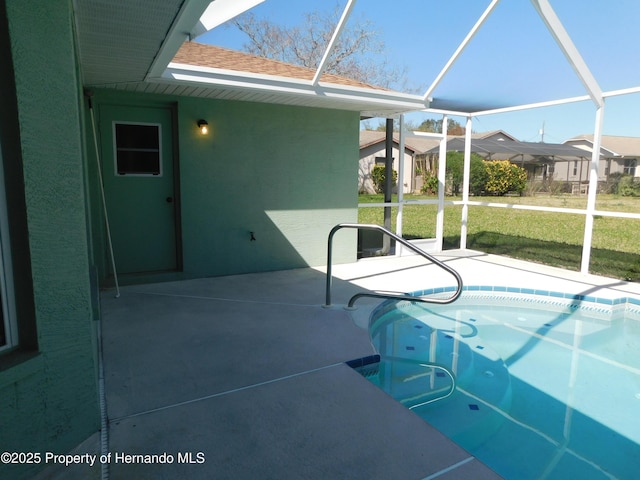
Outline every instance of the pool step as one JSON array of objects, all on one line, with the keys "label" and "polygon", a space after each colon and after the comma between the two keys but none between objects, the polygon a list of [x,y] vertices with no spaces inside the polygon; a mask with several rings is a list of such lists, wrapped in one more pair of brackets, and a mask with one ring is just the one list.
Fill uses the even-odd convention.
[{"label": "pool step", "polygon": [[[368,379],[453,439],[465,445],[480,444],[501,428],[506,419],[501,412],[509,412],[512,398],[512,390],[509,372],[501,356],[482,341],[471,321],[459,326],[455,319],[442,316],[434,316],[424,309],[411,307],[400,310],[389,310],[388,315],[390,320],[379,319],[371,330],[372,342],[380,353],[381,359],[377,374]],[[447,376],[438,371],[433,365],[440,365],[454,374],[456,390],[443,401],[429,401],[443,396],[452,383]]]}]

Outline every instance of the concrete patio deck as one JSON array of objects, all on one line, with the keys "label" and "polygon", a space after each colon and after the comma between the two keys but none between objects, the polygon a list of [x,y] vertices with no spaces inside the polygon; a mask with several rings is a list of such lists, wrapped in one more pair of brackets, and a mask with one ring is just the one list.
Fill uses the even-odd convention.
[{"label": "concrete patio deck", "polygon": [[[373,354],[366,327],[369,312],[380,300],[360,299],[354,312],[341,308],[354,293],[365,290],[407,291],[454,284],[452,277],[415,256],[366,260],[334,267],[333,307],[325,308],[325,275],[322,269],[305,269],[123,287],[119,299],[110,291],[103,292],[101,303],[109,453],[108,475],[114,479],[256,479],[497,479],[497,475],[415,415],[368,382],[343,362]],[[437,256],[459,271],[466,285],[506,285],[589,294],[602,297],[640,295],[638,285],[467,251],[456,251]],[[60,468],[44,471],[38,478],[101,478],[101,466]],[[163,455],[172,463],[126,463],[126,455]],[[98,433],[73,452],[101,454]]]}]

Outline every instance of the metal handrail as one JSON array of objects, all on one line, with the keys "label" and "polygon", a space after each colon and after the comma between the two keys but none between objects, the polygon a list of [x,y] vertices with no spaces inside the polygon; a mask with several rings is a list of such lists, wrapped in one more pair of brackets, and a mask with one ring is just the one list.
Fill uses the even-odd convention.
[{"label": "metal handrail", "polygon": [[[451,380],[451,386],[445,394],[416,404],[408,407],[411,410],[447,398],[453,394],[457,385],[456,378],[453,372],[443,365],[437,364],[438,363],[425,362],[418,360],[392,356],[381,356],[380,359],[383,360],[400,363],[406,363],[423,367],[435,369],[443,371]],[[446,389],[440,389],[444,391]]]},{"label": "metal handrail", "polygon": [[349,228],[369,230],[377,230],[387,235],[414,252],[419,255],[440,267],[455,277],[457,284],[457,289],[451,297],[443,299],[418,297],[404,294],[393,294],[370,292],[362,292],[355,295],[348,301],[348,307],[352,307],[356,300],[361,297],[388,298],[416,302],[442,304],[447,304],[456,300],[462,292],[462,280],[458,272],[444,263],[415,246],[406,240],[387,229],[379,225],[371,224],[358,224],[344,223],[334,226],[328,236],[327,271],[326,286],[326,306],[331,306],[332,266],[332,242],[334,234],[339,230],[345,228]]}]

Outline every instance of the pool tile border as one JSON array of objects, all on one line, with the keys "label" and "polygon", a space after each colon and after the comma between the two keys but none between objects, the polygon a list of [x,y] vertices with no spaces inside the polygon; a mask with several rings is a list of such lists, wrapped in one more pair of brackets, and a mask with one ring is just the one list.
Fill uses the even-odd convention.
[{"label": "pool tile border", "polygon": [[[624,296],[616,298],[605,298],[588,295],[569,293],[540,289],[490,285],[468,285],[462,287],[463,292],[473,293],[475,297],[482,297],[482,293],[490,293],[502,295],[491,295],[485,298],[496,300],[513,300],[514,298],[503,294],[510,294],[527,295],[527,297],[518,299],[523,301],[556,305],[569,307],[569,308],[608,314],[614,313],[614,306],[616,311],[623,308],[625,313],[640,315],[640,298]],[[418,290],[408,294],[412,296],[431,296],[445,294],[456,291],[455,285]],[[378,307],[382,309],[386,301]]]}]

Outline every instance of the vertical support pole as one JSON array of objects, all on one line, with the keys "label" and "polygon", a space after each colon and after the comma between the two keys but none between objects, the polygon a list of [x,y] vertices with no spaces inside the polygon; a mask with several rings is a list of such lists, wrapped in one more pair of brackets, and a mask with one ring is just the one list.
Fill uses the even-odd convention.
[{"label": "vertical support pole", "polygon": [[439,149],[438,172],[438,206],[436,220],[436,252],[441,252],[443,249],[444,225],[444,202],[445,192],[446,170],[447,139],[448,131],[448,116],[443,114],[442,121],[442,133],[443,137],[440,142]]},{"label": "vertical support pole", "polygon": [[471,144],[472,120],[470,115],[467,119],[465,129],[465,144],[464,157],[463,180],[463,198],[462,196],[463,205],[461,223],[461,228],[460,249],[463,250],[467,248],[467,235],[468,213],[470,174]]},{"label": "vertical support pole", "polygon": [[[386,121],[386,140],[385,144],[386,148],[385,161],[385,172],[384,195],[384,203],[391,203],[392,199],[393,177],[393,119],[389,117]],[[384,207],[384,227],[391,231],[391,218],[392,210],[390,206],[388,207]],[[383,235],[383,249],[382,253],[386,255],[390,250],[390,239],[387,235]]]},{"label": "vertical support pole", "polygon": [[[405,143],[404,120],[404,115],[401,114],[399,120],[399,147],[398,184],[397,202],[399,203],[396,221],[396,233],[398,236],[402,236],[403,208],[404,183],[405,167]],[[401,255],[402,251],[402,245],[398,244],[396,247],[396,255]]]},{"label": "vertical support pole", "polygon": [[602,106],[598,107],[596,113],[594,135],[589,182],[586,217],[581,264],[581,273],[585,274],[589,274],[589,268],[593,233],[594,217],[596,202],[598,179],[598,169],[601,145],[602,129],[604,118],[604,100]]}]

